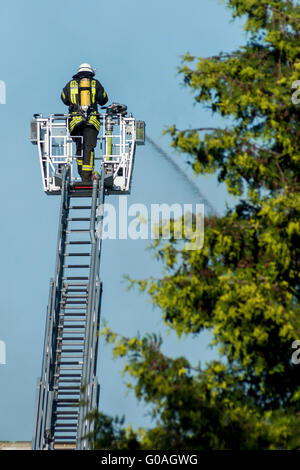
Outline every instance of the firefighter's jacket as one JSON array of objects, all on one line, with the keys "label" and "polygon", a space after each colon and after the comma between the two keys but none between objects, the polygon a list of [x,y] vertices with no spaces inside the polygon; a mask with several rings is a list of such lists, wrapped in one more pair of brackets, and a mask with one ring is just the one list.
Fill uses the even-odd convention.
[{"label": "firefighter's jacket", "polygon": [[[82,123],[94,126],[99,132],[100,126],[100,122],[96,114],[98,110],[97,105],[103,106],[107,103],[108,97],[103,87],[99,81],[94,78],[94,73],[84,72],[80,72],[73,76],[72,78],[63,89],[61,96],[63,103],[69,107],[69,113],[73,115],[69,122],[69,128],[71,135],[77,126]],[[86,114],[81,112],[80,101],[80,80],[87,77],[90,81],[90,88],[91,104]]]}]

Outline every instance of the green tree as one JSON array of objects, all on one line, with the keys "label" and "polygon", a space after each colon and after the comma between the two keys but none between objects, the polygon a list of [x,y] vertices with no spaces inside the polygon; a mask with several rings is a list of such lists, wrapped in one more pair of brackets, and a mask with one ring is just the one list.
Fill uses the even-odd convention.
[{"label": "green tree", "polygon": [[[150,430],[125,430],[119,442],[122,448],[134,439],[135,446],[144,449],[299,449],[300,368],[291,361],[293,341],[299,338],[300,300],[300,137],[299,108],[295,83],[300,77],[300,8],[291,0],[226,0],[226,4],[232,11],[233,17],[245,18],[245,29],[248,33],[246,45],[233,52],[206,58],[195,57],[186,53],[179,71],[185,85],[193,91],[195,101],[223,118],[224,127],[181,130],[174,125],[166,131],[172,138],[172,147],[187,157],[196,174],[215,173],[219,181],[226,184],[229,194],[236,196],[236,205],[223,216],[205,218],[205,241],[202,250],[186,250],[176,238],[158,241],[152,246],[166,271],[161,279],[147,279],[131,282],[150,295],[154,305],[160,307],[165,323],[179,335],[196,335],[205,330],[213,334],[212,344],[219,348],[220,358],[202,367],[190,364],[186,358],[171,359],[161,353],[161,339],[154,336],[125,338],[105,328],[106,340],[114,343],[114,355],[128,358],[124,369],[132,378],[131,386],[137,398],[152,405],[154,424]],[[116,432],[111,441],[118,442]]]}]

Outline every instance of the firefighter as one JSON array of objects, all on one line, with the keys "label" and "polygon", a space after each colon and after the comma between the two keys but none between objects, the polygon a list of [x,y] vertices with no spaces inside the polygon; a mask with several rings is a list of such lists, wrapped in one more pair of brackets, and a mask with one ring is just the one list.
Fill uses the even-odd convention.
[{"label": "firefighter", "polygon": [[78,71],[67,84],[62,91],[61,98],[64,104],[69,106],[69,112],[72,116],[69,121],[69,128],[70,134],[76,143],[76,152],[78,172],[81,177],[83,183],[88,184],[92,182],[94,166],[94,150],[97,144],[97,137],[100,127],[100,122],[97,115],[98,109],[98,105],[102,106],[106,104],[108,100],[107,94],[99,81],[94,78],[95,73],[90,64],[84,63],[79,66]]}]

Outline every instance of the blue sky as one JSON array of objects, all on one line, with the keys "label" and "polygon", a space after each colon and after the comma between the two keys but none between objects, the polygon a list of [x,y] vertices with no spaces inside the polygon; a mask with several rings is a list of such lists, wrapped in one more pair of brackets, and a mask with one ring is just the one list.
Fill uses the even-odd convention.
[{"label": "blue sky", "polygon": [[[61,90],[82,62],[90,62],[97,70],[97,77],[103,84],[111,102],[125,103],[136,118],[146,121],[146,133],[171,154],[168,138],[161,135],[163,128],[174,123],[181,128],[217,125],[222,122],[194,105],[190,91],[182,86],[177,71],[182,55],[188,51],[196,56],[207,56],[235,49],[246,41],[241,22],[231,22],[230,12],[218,0],[152,0],[147,2],[139,0],[89,1],[70,0],[45,2],[38,0],[12,0],[1,4],[0,46],[1,50],[0,79],[6,83],[6,104],[0,104],[1,204],[1,275],[0,340],[6,343],[7,365],[0,365],[0,440],[31,440],[37,378],[40,374],[49,283],[54,273],[58,223],[59,198],[43,195],[37,152],[29,139],[29,125],[33,113],[60,113],[66,110],[60,99]],[[146,332],[167,332],[160,320],[160,310],[153,309],[149,298],[133,290],[128,292],[121,278],[126,273],[135,279],[161,274],[161,268],[146,249],[150,241],[140,240],[104,240],[101,271],[104,288],[101,315],[115,331],[128,336]],[[155,153],[149,144],[137,150],[131,194],[127,203],[200,203],[190,187],[161,156]],[[136,427],[150,424],[150,419],[132,395],[126,395],[125,380],[120,374],[122,363],[112,360],[110,348],[101,344],[98,363],[98,375],[101,385],[100,410],[109,414],[126,414],[126,421]],[[171,333],[165,337],[163,351],[172,356],[185,354],[195,364],[213,358],[213,352],[207,349],[208,336],[180,341]],[[218,185],[213,176],[196,178],[200,189],[219,211],[223,212],[227,198],[225,188]],[[182,167],[187,170],[184,157],[173,154]],[[117,205],[117,198],[112,196],[108,202]]]}]

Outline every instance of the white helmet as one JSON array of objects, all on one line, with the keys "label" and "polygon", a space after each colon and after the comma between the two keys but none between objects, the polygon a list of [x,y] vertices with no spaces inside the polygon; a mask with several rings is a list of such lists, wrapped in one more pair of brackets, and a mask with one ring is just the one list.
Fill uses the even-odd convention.
[{"label": "white helmet", "polygon": [[94,73],[94,71],[91,66],[91,65],[87,63],[83,63],[79,66],[78,70],[78,74],[80,72],[89,72]]}]

